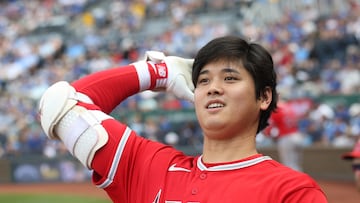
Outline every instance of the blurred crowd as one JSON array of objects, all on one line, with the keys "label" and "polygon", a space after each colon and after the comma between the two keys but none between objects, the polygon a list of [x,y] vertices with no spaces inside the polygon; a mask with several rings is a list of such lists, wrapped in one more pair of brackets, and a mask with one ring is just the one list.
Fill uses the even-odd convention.
[{"label": "blurred crowd", "polygon": [[[306,145],[319,145],[339,147],[348,147],[353,145],[355,139],[360,136],[360,1],[356,0],[343,1],[313,0],[292,1],[288,0],[219,0],[215,1],[203,0],[192,1],[188,0],[171,1],[167,0],[102,0],[36,0],[32,1],[8,0],[0,3],[0,156],[9,157],[30,154],[38,154],[53,157],[67,152],[60,142],[48,140],[42,131],[37,120],[37,103],[44,90],[56,81],[65,80],[70,81],[96,71],[125,65],[141,59],[146,50],[158,50],[170,55],[193,57],[198,49],[214,37],[231,34],[244,36],[250,41],[261,43],[272,53],[276,70],[278,74],[278,90],[282,99],[294,103],[294,109],[299,112],[299,127],[308,139]],[[201,134],[196,120],[176,118],[176,123],[164,117],[146,117],[140,113],[125,118],[127,123],[142,136],[174,145],[200,147]],[[128,99],[113,112],[114,116],[119,115],[129,115],[136,110],[146,113],[159,109],[174,111],[193,109],[192,104],[161,93],[145,92]],[[342,102],[330,104],[321,100],[322,95],[353,96],[353,102]],[[258,138],[259,144],[267,145],[268,140],[260,134]]]}]

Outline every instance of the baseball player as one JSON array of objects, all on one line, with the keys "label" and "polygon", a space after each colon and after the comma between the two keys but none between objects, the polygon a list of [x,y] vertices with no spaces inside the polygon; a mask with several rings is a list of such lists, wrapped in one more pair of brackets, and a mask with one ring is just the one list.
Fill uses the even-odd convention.
[{"label": "baseball player", "polygon": [[269,120],[270,125],[264,130],[265,134],[271,137],[275,140],[277,145],[280,162],[285,165],[295,170],[302,171],[302,155],[304,144],[304,137],[301,133],[298,126],[299,117],[296,113],[291,105],[282,100],[278,102],[277,109],[271,116]]},{"label": "baseball player", "polygon": [[352,166],[354,174],[354,178],[356,186],[359,192],[360,192],[360,138],[355,145],[352,151],[347,153],[343,154],[342,158],[345,160],[353,161],[352,162]]},{"label": "baseball player", "polygon": [[[44,94],[39,103],[41,125],[50,139],[60,139],[71,153],[86,167],[93,170],[93,182],[97,187],[105,190],[114,203],[224,203],[245,202],[249,203],[272,202],[313,202],[320,203],[327,202],[326,197],[315,181],[305,174],[293,170],[257,152],[255,144],[255,135],[264,128],[271,113],[276,107],[276,77],[271,56],[263,47],[234,36],[227,36],[212,40],[200,50],[194,60],[171,56],[164,56],[161,52],[147,51],[146,59],[124,67],[111,69],[89,75],[71,83],[60,81],[51,86]],[[140,137],[129,127],[108,115],[125,98],[145,90],[163,91],[194,102],[195,109],[204,137],[204,145],[202,154],[194,157],[186,155],[172,147]]]}]

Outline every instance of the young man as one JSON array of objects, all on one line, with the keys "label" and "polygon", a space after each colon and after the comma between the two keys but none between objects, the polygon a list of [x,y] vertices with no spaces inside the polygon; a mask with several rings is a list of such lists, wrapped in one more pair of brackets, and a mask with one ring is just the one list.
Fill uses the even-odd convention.
[{"label": "young man", "polygon": [[360,193],[360,138],[355,145],[352,151],[344,154],[342,157],[343,159],[347,160],[352,161],[352,166],[354,174],[354,178],[356,187]]},{"label": "young man", "polygon": [[[95,73],[69,84],[63,81],[55,84],[45,92],[40,102],[40,119],[44,130],[50,138],[59,138],[74,156],[78,158],[85,166],[93,170],[93,181],[96,186],[105,190],[114,202],[145,203],[174,203],[257,202],[315,202],[320,203],[327,202],[325,195],[316,183],[307,175],[293,170],[257,152],[255,142],[256,134],[267,126],[267,120],[276,106],[276,77],[271,56],[263,47],[233,36],[228,36],[212,40],[199,51],[194,61],[171,56],[167,57],[158,52],[147,52],[147,61],[141,61],[128,66]],[[196,114],[203,131],[204,141],[202,156],[191,157],[169,146],[142,138],[124,124],[107,115],[119,104],[128,97],[144,90],[165,90],[183,99],[194,101]]]}]

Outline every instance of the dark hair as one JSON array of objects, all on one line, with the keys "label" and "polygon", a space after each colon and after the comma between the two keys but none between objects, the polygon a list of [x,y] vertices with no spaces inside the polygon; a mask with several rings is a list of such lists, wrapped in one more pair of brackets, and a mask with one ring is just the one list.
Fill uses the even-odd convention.
[{"label": "dark hair", "polygon": [[199,50],[194,61],[192,73],[192,80],[195,87],[196,87],[199,74],[202,68],[206,65],[213,62],[217,61],[240,62],[252,77],[254,81],[256,99],[260,99],[261,96],[265,96],[264,93],[267,87],[272,89],[272,100],[267,110],[261,111],[259,124],[257,132],[259,132],[265,128],[268,124],[268,120],[271,114],[277,107],[277,106],[276,75],[274,68],[272,57],[268,51],[260,45],[255,43],[250,43],[240,37],[234,36],[224,36],[212,40]]}]

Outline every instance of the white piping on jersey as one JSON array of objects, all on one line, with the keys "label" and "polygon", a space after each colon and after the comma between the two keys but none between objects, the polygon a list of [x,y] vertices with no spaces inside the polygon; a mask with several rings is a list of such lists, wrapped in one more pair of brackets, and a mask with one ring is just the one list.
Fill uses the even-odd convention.
[{"label": "white piping on jersey", "polygon": [[263,156],[253,159],[237,163],[221,165],[209,167],[208,168],[203,164],[202,159],[202,155],[198,158],[197,163],[197,165],[200,170],[203,171],[221,171],[234,170],[247,167],[252,166],[261,162],[268,160],[272,160],[272,158],[268,156]]},{"label": "white piping on jersey", "polygon": [[162,190],[160,189],[155,198],[153,202],[154,203],[159,203],[160,202],[160,198]]},{"label": "white piping on jersey", "polygon": [[116,150],[112,164],[109,171],[107,179],[101,184],[96,186],[99,188],[101,188],[103,189],[107,187],[113,182],[117,169],[121,157],[127,141],[131,133],[131,129],[128,127],[126,127],[126,128]]}]

